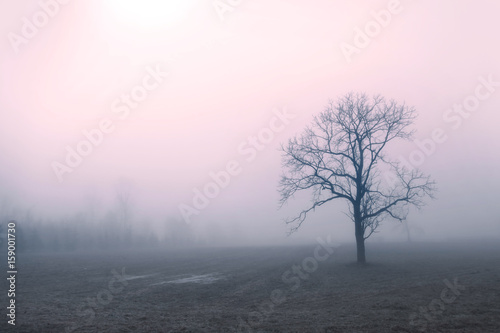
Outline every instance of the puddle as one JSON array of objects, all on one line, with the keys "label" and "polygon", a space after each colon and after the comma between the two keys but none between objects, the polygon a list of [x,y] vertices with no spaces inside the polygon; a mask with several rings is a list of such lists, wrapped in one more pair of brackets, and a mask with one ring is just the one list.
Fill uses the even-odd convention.
[{"label": "puddle", "polygon": [[128,275],[123,279],[128,280],[132,280],[146,278],[157,274],[147,274],[149,275],[145,275],[135,276]]},{"label": "puddle", "polygon": [[158,283],[152,285],[173,284],[193,283],[204,284],[210,284],[214,282],[223,278],[222,274],[216,273],[209,273],[211,274],[195,275],[191,275],[191,276],[167,281],[163,281]]}]

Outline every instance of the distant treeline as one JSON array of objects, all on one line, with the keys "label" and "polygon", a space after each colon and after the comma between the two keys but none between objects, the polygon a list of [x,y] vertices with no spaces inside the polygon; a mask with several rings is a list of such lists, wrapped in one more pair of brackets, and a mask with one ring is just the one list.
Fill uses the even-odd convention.
[{"label": "distant treeline", "polygon": [[[36,219],[27,213],[25,217],[16,219],[16,240],[18,252],[72,251],[85,250],[99,250],[160,247],[192,245],[197,244],[203,244],[207,242],[207,238],[201,239],[196,236],[192,228],[187,224],[181,221],[172,219],[165,222],[164,231],[160,232],[149,227],[147,223],[130,222],[124,221],[114,214],[109,214],[101,219],[90,218],[84,214],[78,215],[74,217],[55,221],[51,220]],[[5,245],[7,224],[11,219],[2,219],[0,227],[1,243]]]}]

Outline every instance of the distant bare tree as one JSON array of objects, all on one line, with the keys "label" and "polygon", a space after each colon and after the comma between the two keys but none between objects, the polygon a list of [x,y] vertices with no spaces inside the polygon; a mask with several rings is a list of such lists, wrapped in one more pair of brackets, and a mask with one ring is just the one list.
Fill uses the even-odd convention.
[{"label": "distant bare tree", "polygon": [[[284,173],[280,182],[281,205],[283,205],[299,191],[307,190],[312,192],[312,204],[295,217],[285,222],[293,225],[289,233],[296,231],[305,220],[309,212],[326,203],[336,199],[346,199],[349,208],[348,215],[354,223],[357,248],[357,263],[365,263],[365,240],[374,233],[383,219],[389,217],[401,221],[406,218],[410,206],[422,207],[425,196],[433,197],[435,183],[417,169],[409,170],[396,162],[390,161],[384,153],[387,144],[396,139],[410,139],[413,133],[409,128],[416,116],[415,109],[380,96],[369,97],[365,94],[348,93],[336,102],[330,101],[325,110],[315,117],[312,126],[306,128],[302,135],[292,138],[286,146],[282,146]],[[393,178],[392,184],[383,181],[381,176],[383,172],[391,173]]]},{"label": "distant bare tree", "polygon": [[166,235],[165,242],[169,245],[180,246],[184,246],[192,244],[194,240],[194,236],[192,226],[176,218],[168,218],[166,225]]},{"label": "distant bare tree", "polygon": [[[87,194],[84,199],[85,201],[85,207],[86,217],[87,221],[91,224],[95,223],[98,216],[99,211],[101,207],[101,203],[99,199],[95,193],[91,192],[91,193]],[[121,201],[118,198],[117,201]],[[119,196],[118,193],[117,196]]]},{"label": "distant bare tree", "polygon": [[412,242],[412,234],[416,234],[421,235],[425,234],[424,230],[421,228],[416,226],[410,225],[410,224],[407,220],[403,220],[401,224],[396,225],[395,229],[399,229],[400,233],[407,235],[407,242],[410,243]]},{"label": "distant bare tree", "polygon": [[15,208],[14,203],[12,198],[6,195],[5,194],[0,201],[0,224],[2,223],[6,223],[10,220],[16,218],[15,213]]},{"label": "distant bare tree", "polygon": [[132,202],[132,186],[130,181],[121,178],[115,189],[115,194],[117,205],[118,211],[119,231],[120,237],[123,237],[123,241],[127,243],[131,241],[131,234],[130,236],[131,229],[130,222],[131,218]]}]

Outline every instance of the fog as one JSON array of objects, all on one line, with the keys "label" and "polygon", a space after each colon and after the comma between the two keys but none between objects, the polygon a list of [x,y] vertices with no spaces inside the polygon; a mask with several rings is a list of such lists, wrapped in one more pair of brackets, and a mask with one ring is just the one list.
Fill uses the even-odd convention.
[{"label": "fog", "polygon": [[[415,123],[415,140],[388,145],[386,152],[393,160],[416,160],[419,168],[437,180],[438,193],[421,211],[412,211],[407,222],[413,241],[500,239],[500,216],[497,209],[500,161],[500,114],[500,49],[498,41],[500,3],[496,1],[401,1],[397,11],[370,41],[349,54],[344,45],[355,45],[357,32],[374,19],[373,12],[388,8],[388,1],[354,2],[325,1],[246,1],[219,13],[210,1],[161,2],[166,16],[156,15],[155,0],[138,6],[131,1],[72,1],[58,7],[46,24],[32,32],[22,17],[32,18],[41,8],[37,1],[4,2],[0,16],[0,94],[0,211],[3,222],[14,218],[34,250],[38,240],[44,249],[71,250],[102,244],[106,246],[215,245],[269,245],[313,242],[320,235],[330,234],[338,242],[354,242],[354,225],[344,213],[348,206],[340,200],[316,209],[297,232],[287,236],[290,227],[283,222],[310,204],[311,196],[305,192],[280,209],[277,185],[282,173],[280,145],[301,132],[330,101],[352,90],[381,95],[415,107],[419,115]],[[386,220],[369,242],[407,241],[406,229],[395,220]],[[478,85],[484,98],[476,98],[478,105],[465,105],[465,113],[455,109],[478,94]],[[442,142],[429,141],[437,127],[442,130]],[[196,194],[212,185],[211,199]],[[23,35],[23,29],[32,33],[29,38]],[[73,156],[79,148],[84,154]]]}]

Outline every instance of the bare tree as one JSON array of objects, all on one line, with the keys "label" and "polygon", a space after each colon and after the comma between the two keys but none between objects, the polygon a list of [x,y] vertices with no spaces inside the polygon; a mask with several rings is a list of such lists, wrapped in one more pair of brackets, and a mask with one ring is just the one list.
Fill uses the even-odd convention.
[{"label": "bare tree", "polygon": [[423,235],[425,234],[425,231],[421,228],[417,226],[411,225],[408,220],[404,220],[401,224],[397,225],[394,229],[399,231],[402,234],[406,234],[407,238],[407,242],[410,243],[412,242],[412,234]]},{"label": "bare tree", "polygon": [[[402,221],[406,218],[410,206],[421,207],[424,203],[423,199],[428,196],[432,198],[436,183],[417,169],[408,170],[385,156],[384,150],[390,142],[396,139],[410,139],[413,133],[409,128],[417,115],[413,108],[379,96],[369,97],[365,94],[348,93],[336,102],[330,101],[325,110],[315,117],[311,126],[307,127],[302,135],[292,138],[286,146],[282,146],[284,173],[280,181],[281,206],[283,205],[299,191],[305,190],[312,191],[312,204],[295,217],[287,220],[292,226],[290,234],[298,229],[311,211],[335,199],[345,199],[348,205],[348,215],[354,223],[357,248],[357,263],[365,263],[365,240],[376,231],[381,221],[387,217]],[[384,181],[389,173],[393,177],[390,183]]]},{"label": "bare tree", "polygon": [[[85,211],[87,222],[92,225],[95,224],[95,223],[97,219],[102,205],[101,202],[96,194],[97,193],[91,192],[86,195],[84,199],[85,199]],[[121,195],[118,193],[120,189],[118,187],[116,190],[117,202],[121,201],[119,198]],[[118,205],[120,205],[119,202]]]},{"label": "bare tree", "polygon": [[130,181],[125,179],[120,179],[115,188],[115,198],[116,198],[119,227],[119,235],[124,244],[130,244],[131,238],[131,228],[130,224],[132,209],[132,185]]}]

